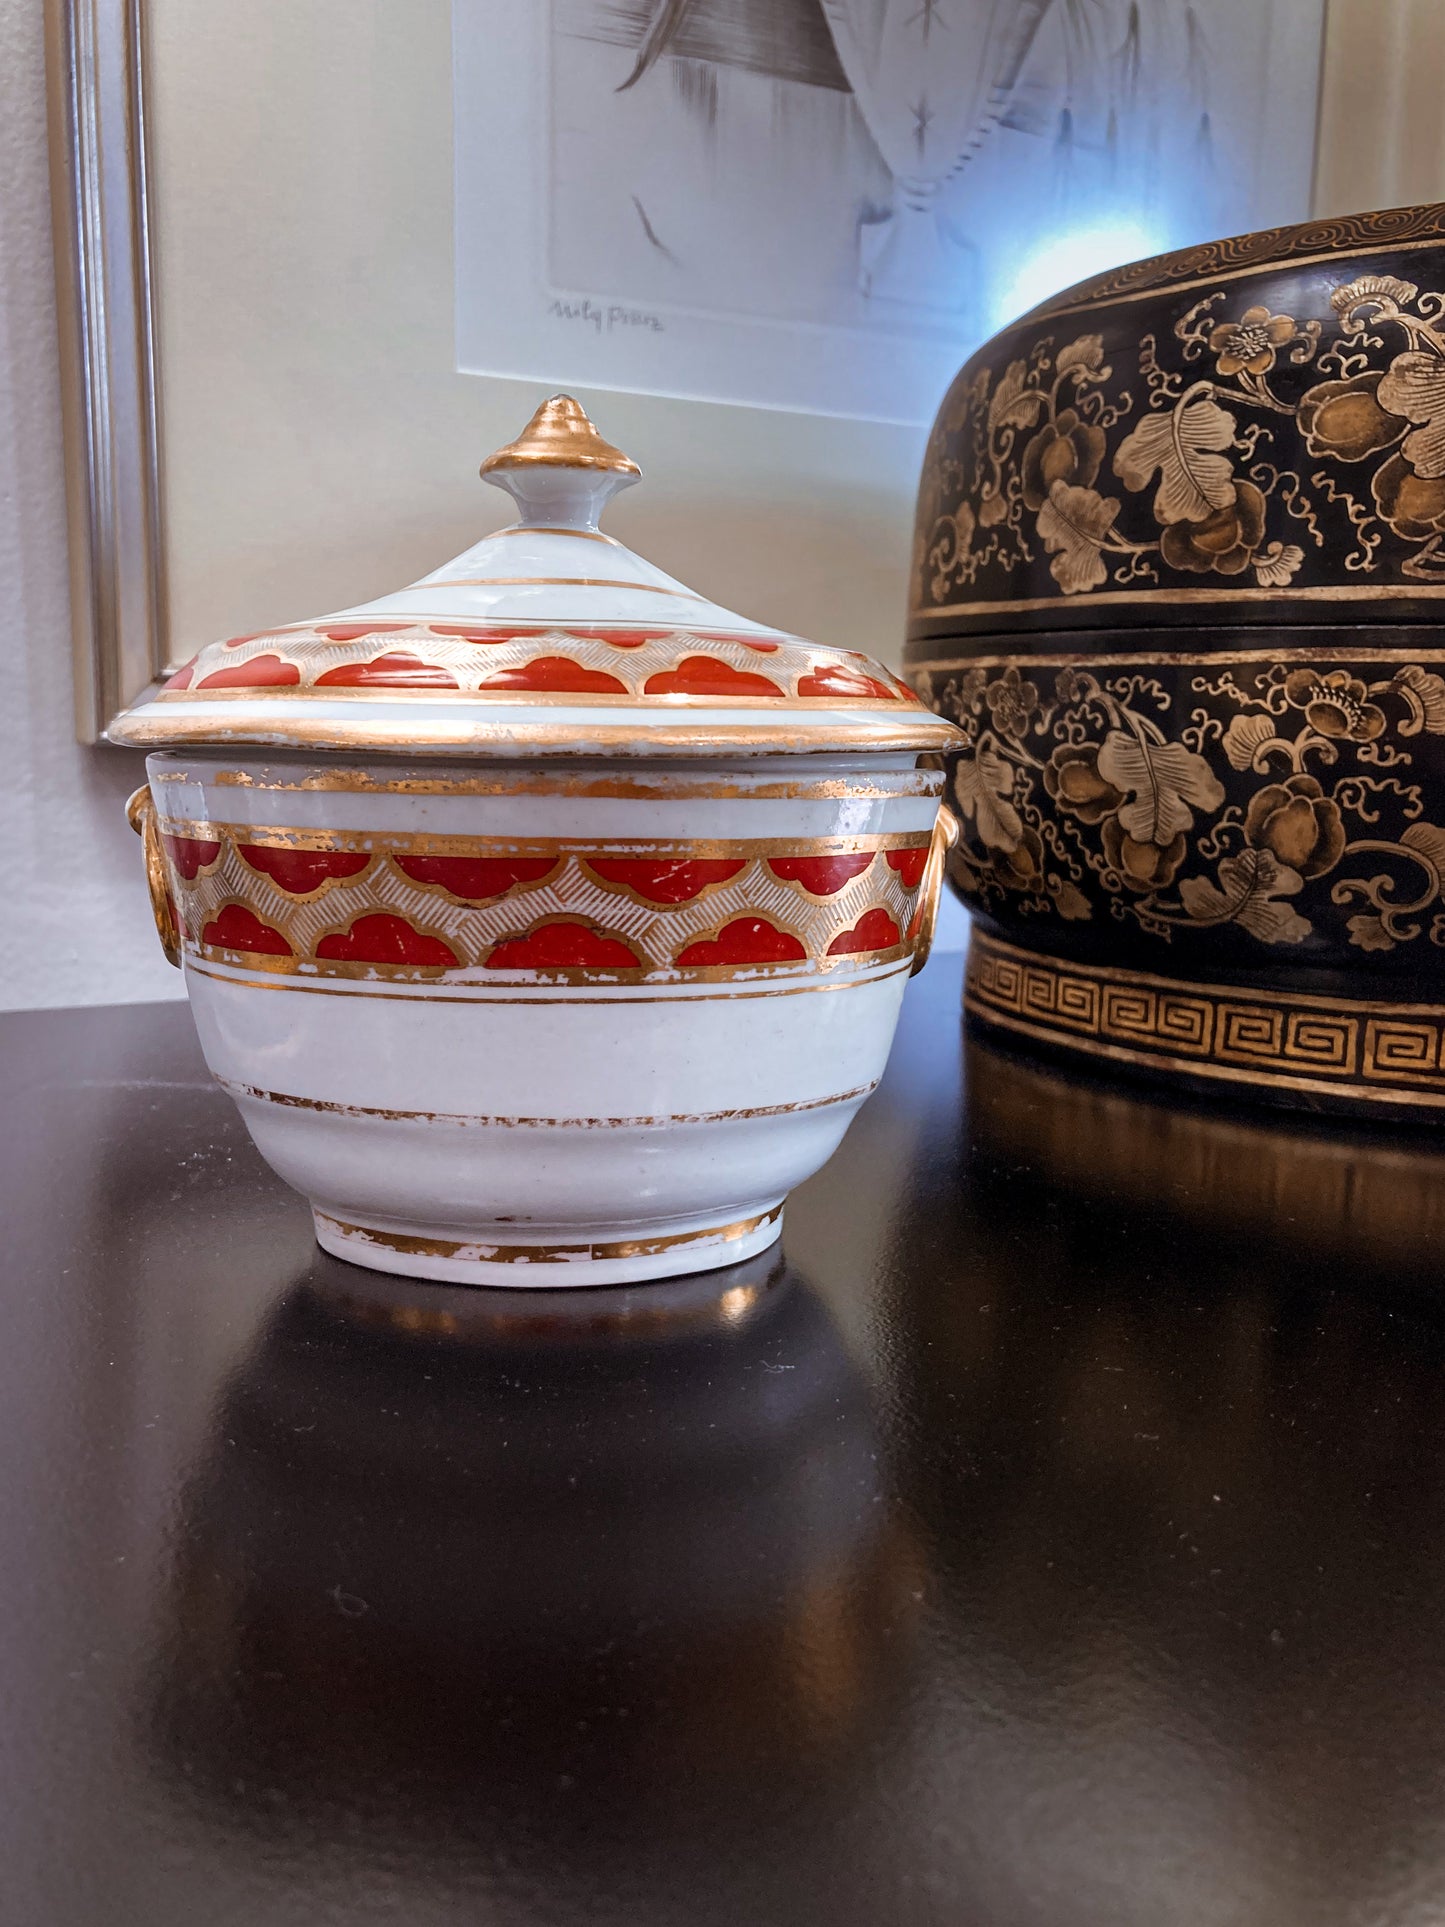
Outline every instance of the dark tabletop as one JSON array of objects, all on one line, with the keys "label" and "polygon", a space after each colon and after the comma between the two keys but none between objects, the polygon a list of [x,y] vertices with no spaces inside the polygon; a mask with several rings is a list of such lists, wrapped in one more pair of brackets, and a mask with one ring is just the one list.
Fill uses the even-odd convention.
[{"label": "dark tabletop", "polygon": [[1086,1085],[963,1038],[956,959],[939,958],[912,989],[888,1077],[830,1166],[788,1205],[783,1259],[630,1292],[482,1293],[386,1281],[318,1254],[304,1205],[264,1170],[228,1100],[208,1085],[183,1006],[67,1011],[0,1019],[5,1144],[0,1229],[0,1923],[17,1927],[311,1927],[315,1923],[752,1927],[949,1922],[965,1927],[1324,1927],[1445,1920],[1445,1215],[1430,1140],[1343,1135],[1159,1105],[1120,1086]]}]

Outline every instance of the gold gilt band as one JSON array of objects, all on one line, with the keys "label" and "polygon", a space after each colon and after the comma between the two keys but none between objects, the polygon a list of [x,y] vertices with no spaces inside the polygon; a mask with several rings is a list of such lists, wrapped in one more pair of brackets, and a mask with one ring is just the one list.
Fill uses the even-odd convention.
[{"label": "gold gilt band", "polygon": [[1094,1058],[1231,1085],[1362,1102],[1373,1107],[1445,1110],[1445,1004],[1405,1004],[1294,994],[1283,985],[1265,992],[1071,963],[1022,950],[973,929],[965,983],[965,1009],[988,1026]]},{"label": "gold gilt band", "polygon": [[579,846],[575,839],[483,841],[446,836],[319,832],[168,819],[160,834],[170,895],[189,958],[278,976],[424,983],[464,970],[481,982],[528,980],[578,984],[706,981],[744,976],[851,973],[913,954],[930,839],[922,833],[769,841],[625,842]]},{"label": "gold gilt band", "polygon": [[738,1242],[777,1222],[784,1207],[780,1204],[766,1212],[734,1222],[650,1239],[562,1244],[495,1244],[481,1241],[480,1233],[464,1239],[448,1239],[391,1232],[338,1220],[318,1210],[315,1214],[319,1226],[341,1240],[371,1245],[399,1254],[449,1259],[473,1259],[480,1262],[525,1264],[649,1257],[691,1245]]}]

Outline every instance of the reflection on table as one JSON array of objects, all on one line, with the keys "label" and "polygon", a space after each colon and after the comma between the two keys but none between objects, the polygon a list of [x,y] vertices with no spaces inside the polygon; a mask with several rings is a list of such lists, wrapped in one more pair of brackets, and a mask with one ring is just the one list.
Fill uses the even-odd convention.
[{"label": "reflection on table", "polygon": [[[432,1927],[737,1927],[913,1927],[1392,1927],[1445,1915],[1445,1343],[1434,1144],[1172,1106],[963,1039],[956,970],[934,964],[912,989],[890,1074],[833,1163],[790,1204],[782,1259],[626,1293],[488,1294],[404,1284],[307,1253],[305,1210],[259,1166],[223,1098],[205,1093],[159,1015],[108,1014],[145,1032],[154,1081],[137,1082],[132,1051],[98,1049],[95,1022],[31,1063],[34,1157],[5,1199],[13,1268],[0,1426],[21,1555],[0,1566],[8,1639],[0,1648],[0,1794],[20,1824],[7,1870],[16,1918],[84,1927],[281,1927],[301,1919]],[[50,1209],[44,1169],[63,1153],[81,1174],[68,1215]]]},{"label": "reflection on table", "polygon": [[406,1284],[318,1258],[288,1292],[217,1403],[210,1441],[187,1493],[181,1544],[151,1665],[149,1731],[160,1768],[227,1809],[344,1836],[362,1814],[371,1846],[416,1847],[466,1862],[503,1854],[525,1879],[569,1885],[569,1864],[683,1862],[702,1872],[721,1836],[787,1800],[825,1798],[894,1697],[917,1585],[905,1533],[884,1507],[875,1426],[863,1383],[816,1292],[773,1252],[729,1271],[634,1291],[484,1292]]}]

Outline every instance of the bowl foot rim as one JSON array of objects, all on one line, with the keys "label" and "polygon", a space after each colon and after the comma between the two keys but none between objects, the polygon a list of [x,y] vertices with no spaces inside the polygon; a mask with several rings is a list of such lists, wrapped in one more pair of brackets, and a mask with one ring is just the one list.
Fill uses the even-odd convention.
[{"label": "bowl foot rim", "polygon": [[773,1200],[722,1221],[710,1220],[679,1225],[676,1220],[628,1227],[628,1236],[619,1239],[617,1226],[528,1227],[524,1237],[516,1225],[492,1223],[472,1228],[367,1221],[350,1209],[343,1212],[312,1202],[316,1241],[329,1255],[369,1269],[433,1281],[489,1287],[547,1289],[616,1285],[671,1277],[734,1265],[768,1248],[782,1236],[783,1200]]}]

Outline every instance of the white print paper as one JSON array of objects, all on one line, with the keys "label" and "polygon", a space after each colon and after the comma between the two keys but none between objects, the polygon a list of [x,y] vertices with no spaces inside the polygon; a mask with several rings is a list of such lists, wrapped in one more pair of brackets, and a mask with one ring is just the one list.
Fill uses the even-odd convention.
[{"label": "white print paper", "polygon": [[926,422],[963,357],[998,326],[1056,289],[1126,259],[1308,214],[1323,0],[786,0],[454,0],[457,354],[464,371],[911,423]]}]

